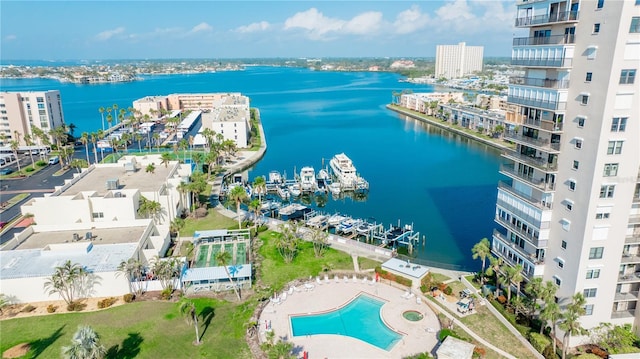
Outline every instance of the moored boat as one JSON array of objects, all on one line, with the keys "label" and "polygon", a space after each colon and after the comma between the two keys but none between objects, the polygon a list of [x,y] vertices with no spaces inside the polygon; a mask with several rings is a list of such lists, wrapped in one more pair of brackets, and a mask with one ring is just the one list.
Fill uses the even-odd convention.
[{"label": "moored boat", "polygon": [[316,185],[316,180],[315,171],[313,167],[306,166],[301,169],[300,176],[300,186],[302,192],[314,192]]}]

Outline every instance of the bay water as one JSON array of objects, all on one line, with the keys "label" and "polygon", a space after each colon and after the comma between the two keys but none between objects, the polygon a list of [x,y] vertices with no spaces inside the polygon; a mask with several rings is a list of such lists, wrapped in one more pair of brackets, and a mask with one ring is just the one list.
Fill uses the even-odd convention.
[{"label": "bay water", "polygon": [[60,90],[65,120],[77,126],[76,135],[101,129],[101,118],[97,108],[117,104],[121,108],[131,107],[134,100],[146,96],[176,93],[239,92],[251,98],[251,106],[259,109],[268,147],[265,157],[250,170],[249,179],[268,174],[271,170],[286,171],[289,179],[304,166],[312,166],[317,170],[327,165],[333,155],[343,152],[352,159],[360,175],[370,182],[370,191],[364,199],[356,200],[350,197],[336,200],[329,199],[321,209],[328,213],[340,213],[389,225],[412,224],[425,240],[416,247],[415,256],[432,264],[454,269],[477,270],[480,262],[471,259],[471,247],[483,237],[490,238],[493,229],[500,157],[497,150],[388,110],[385,106],[392,101],[392,92],[407,89],[417,92],[435,92],[432,86],[399,82],[398,74],[369,72],[328,72],[297,68],[271,67],[247,67],[246,70],[195,74],[144,76],[142,81],[126,83],[91,85],[70,84],[47,79],[0,79],[0,91],[31,91]]}]

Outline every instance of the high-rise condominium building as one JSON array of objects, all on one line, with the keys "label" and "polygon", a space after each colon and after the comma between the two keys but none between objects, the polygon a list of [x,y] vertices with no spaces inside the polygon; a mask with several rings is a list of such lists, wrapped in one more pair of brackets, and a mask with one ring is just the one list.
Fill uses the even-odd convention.
[{"label": "high-rise condominium building", "polygon": [[465,42],[462,42],[457,45],[438,45],[436,49],[436,56],[435,75],[438,79],[443,77],[447,79],[460,78],[478,71],[482,71],[483,65],[483,46],[466,46]]},{"label": "high-rise condominium building", "polygon": [[0,92],[0,134],[4,135],[4,141],[0,140],[4,146],[9,142],[15,139],[16,130],[19,134],[20,145],[25,145],[24,138],[24,134],[29,134],[37,144],[37,140],[33,134],[33,128],[35,127],[40,129],[47,133],[52,129],[64,125],[64,118],[59,90],[52,90],[40,92]]},{"label": "high-rise condominium building", "polygon": [[640,314],[638,294],[640,290],[640,163],[639,86],[635,79],[640,62],[640,0],[593,0],[518,0],[515,27],[529,29],[528,37],[513,38],[512,64],[522,66],[525,72],[524,76],[511,78],[507,101],[520,106],[524,122],[518,131],[505,134],[518,146],[502,155],[511,162],[500,169],[509,180],[499,183],[495,219],[501,229],[494,231],[492,250],[508,264],[522,264],[527,281],[537,276],[553,282],[558,286],[557,298],[563,306],[574,293],[583,293],[586,299],[586,314],[579,320],[584,328],[592,328],[603,322],[618,324],[629,323],[638,328]]}]

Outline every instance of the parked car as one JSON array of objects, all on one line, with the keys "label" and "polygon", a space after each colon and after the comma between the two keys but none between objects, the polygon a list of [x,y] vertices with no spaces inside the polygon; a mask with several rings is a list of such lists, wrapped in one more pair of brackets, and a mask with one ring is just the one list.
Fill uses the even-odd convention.
[{"label": "parked car", "polygon": [[48,164],[50,165],[54,165],[59,163],[60,161],[60,160],[58,156],[54,156],[54,157],[49,158]]},{"label": "parked car", "polygon": [[1,170],[0,171],[0,175],[8,175],[14,172],[11,168],[5,168]]}]

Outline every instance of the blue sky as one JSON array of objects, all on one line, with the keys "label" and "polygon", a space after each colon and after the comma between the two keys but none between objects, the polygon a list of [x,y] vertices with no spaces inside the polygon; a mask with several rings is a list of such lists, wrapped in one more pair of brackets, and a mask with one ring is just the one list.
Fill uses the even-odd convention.
[{"label": "blue sky", "polygon": [[13,1],[1,0],[0,5],[0,57],[3,61],[11,59],[39,59],[48,60],[81,59],[211,58],[290,57],[433,57],[437,44],[453,44],[464,41],[469,45],[485,46],[485,56],[509,56],[514,30],[515,0],[375,1],[67,1]]}]

